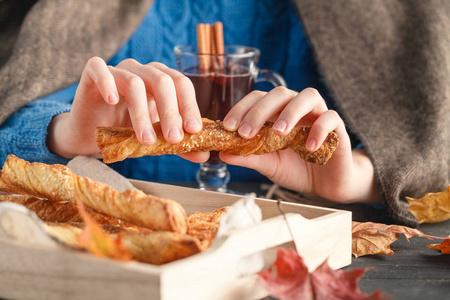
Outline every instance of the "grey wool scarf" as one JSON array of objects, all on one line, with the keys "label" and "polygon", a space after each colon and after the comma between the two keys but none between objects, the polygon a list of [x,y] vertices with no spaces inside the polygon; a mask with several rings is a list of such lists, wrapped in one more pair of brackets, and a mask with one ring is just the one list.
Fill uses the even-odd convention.
[{"label": "grey wool scarf", "polygon": [[[319,66],[324,81],[337,105],[337,109],[351,130],[363,143],[375,166],[376,178],[389,214],[394,221],[412,226],[417,225],[417,220],[409,213],[405,196],[421,197],[428,192],[437,192],[446,188],[450,181],[450,134],[449,130],[450,108],[450,1],[442,0],[416,1],[408,0],[294,0],[296,6]],[[0,48],[0,123],[4,122],[13,112],[35,99],[65,87],[77,81],[87,60],[94,55],[108,60],[133,32],[146,13],[153,1],[135,0],[41,0],[25,8],[28,12],[19,26],[3,26],[0,36],[5,43]],[[0,8],[15,1],[2,0]]]},{"label": "grey wool scarf", "polygon": [[[24,0],[31,5],[22,4],[15,0],[2,0],[0,4],[0,9],[9,13],[26,14],[19,31],[17,27],[11,28],[5,24],[0,34],[2,38],[0,76],[0,124],[12,113],[33,100],[63,88],[79,80],[82,71],[88,59],[94,56],[99,56],[106,60],[112,57],[119,48],[131,35],[143,19],[153,1],[137,0],[39,0],[30,8],[33,1]],[[8,23],[17,23],[16,17]],[[6,23],[7,15],[0,22]],[[30,10],[25,12],[21,10]]]},{"label": "grey wool scarf", "polygon": [[413,226],[418,224],[416,218],[407,211],[408,205],[405,196],[418,198],[429,192],[438,192],[446,189],[450,182],[450,21],[450,1],[442,0],[417,1],[407,0],[297,0],[298,11],[315,53],[321,73],[348,127],[359,137],[375,166],[376,178],[390,214],[395,220]]}]

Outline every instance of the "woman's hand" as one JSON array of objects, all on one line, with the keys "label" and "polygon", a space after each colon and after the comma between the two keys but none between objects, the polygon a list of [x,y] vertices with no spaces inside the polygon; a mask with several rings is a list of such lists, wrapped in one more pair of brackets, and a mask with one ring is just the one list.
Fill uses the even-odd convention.
[{"label": "woman's hand", "polygon": [[291,148],[264,155],[254,155],[247,157],[234,156],[222,153],[220,157],[224,162],[254,169],[266,176],[274,182],[284,187],[307,194],[314,194],[338,202],[372,202],[377,203],[382,201],[374,177],[374,171],[372,163],[363,150],[352,150],[350,140],[343,121],[335,111],[328,110],[324,100],[316,90],[311,88],[306,89],[299,93],[279,86],[268,93],[255,91],[246,96],[234,106],[224,119],[224,126],[227,130],[236,131],[244,138],[251,138],[259,131],[266,121],[274,122],[273,129],[275,133],[281,136],[287,135],[295,125],[308,125],[312,126],[306,145],[308,151],[315,151],[321,146],[330,131],[335,130],[339,136],[339,145],[326,165],[316,165],[306,162],[296,153]]},{"label": "woman's hand", "polygon": [[[176,143],[182,140],[184,132],[195,133],[202,129],[200,113],[196,101],[194,89],[190,80],[178,71],[171,69],[160,63],[152,63],[143,65],[132,59],[126,59],[115,67],[109,66],[100,58],[94,57],[87,62],[81,77],[70,112],[56,116],[49,125],[47,143],[50,151],[67,158],[71,158],[77,155],[94,155],[99,153],[95,137],[95,127],[100,126],[117,126],[122,127],[133,126],[139,141],[145,145],[152,145],[156,140],[156,135],[151,124],[160,120],[164,138],[171,143]],[[207,161],[209,153],[190,153],[182,156],[194,162]]]}]

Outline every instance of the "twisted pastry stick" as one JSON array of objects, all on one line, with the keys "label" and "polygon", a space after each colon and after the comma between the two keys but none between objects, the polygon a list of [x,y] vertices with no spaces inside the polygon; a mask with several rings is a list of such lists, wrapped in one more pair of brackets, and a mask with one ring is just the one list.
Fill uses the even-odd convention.
[{"label": "twisted pastry stick", "polygon": [[188,228],[187,217],[183,208],[178,202],[146,194],[138,190],[128,190],[119,193],[108,185],[94,181],[86,177],[77,176],[70,169],[63,165],[48,165],[41,163],[31,163],[20,159],[10,154],[4,164],[0,177],[2,191],[14,194],[21,194],[50,199],[56,201],[66,201],[76,205],[79,198],[86,207],[103,214],[121,219],[133,224],[155,230],[162,230],[186,233]]},{"label": "twisted pastry stick", "polygon": [[[131,255],[131,258],[138,261],[151,264],[160,265],[187,257],[198,253],[202,251],[200,243],[197,238],[187,234],[165,231],[139,232],[119,228],[112,226],[102,225],[102,229],[113,239],[117,239],[119,233],[121,234],[122,242]],[[65,243],[74,247],[81,247],[78,237],[82,231],[83,223],[54,223],[46,222],[45,226],[50,235]]]},{"label": "twisted pastry stick", "polygon": [[[78,210],[77,206],[67,202],[57,202],[49,199],[45,199],[32,196],[16,195],[0,195],[0,202],[10,202],[20,204],[32,211],[44,222],[65,223],[82,223],[83,220]],[[120,219],[98,213],[91,210],[86,210],[89,215],[96,221],[103,225],[104,225],[142,232],[149,232],[150,230],[124,221]]]},{"label": "twisted pastry stick", "polygon": [[244,139],[236,132],[231,132],[224,129],[221,122],[203,119],[203,129],[199,132],[195,134],[190,134],[185,132],[183,140],[179,143],[173,144],[166,142],[162,134],[160,123],[153,124],[157,137],[156,143],[151,146],[144,146],[138,141],[133,128],[121,128],[99,127],[96,130],[97,143],[103,157],[104,163],[109,163],[121,161],[128,157],[137,157],[154,155],[177,154],[191,152],[222,151],[232,155],[247,156],[253,154],[264,154],[287,148],[291,148],[301,156],[304,160],[316,164],[325,164],[331,156],[338,144],[338,135],[334,132],[329,133],[325,141],[317,151],[311,152],[306,149],[305,144],[311,127],[295,127],[287,136],[281,137],[274,133],[271,125],[265,125],[252,139]]},{"label": "twisted pastry stick", "polygon": [[221,219],[224,214],[228,211],[229,207],[227,206],[209,212],[197,212],[188,216],[189,229],[187,233],[198,238],[200,242],[202,250],[209,247],[216,235],[219,228]]}]

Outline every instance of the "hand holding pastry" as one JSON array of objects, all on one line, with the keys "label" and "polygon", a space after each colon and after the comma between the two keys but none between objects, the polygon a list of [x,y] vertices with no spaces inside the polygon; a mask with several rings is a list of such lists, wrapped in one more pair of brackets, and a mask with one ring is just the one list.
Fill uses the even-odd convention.
[{"label": "hand holding pastry", "polygon": [[[63,157],[70,158],[80,154],[87,155],[97,154],[98,150],[95,138],[95,127],[100,126],[132,126],[136,132],[138,141],[144,145],[151,145],[157,140],[152,124],[161,119],[162,132],[165,140],[170,143],[178,143],[183,138],[184,132],[193,133],[198,132],[201,128],[201,122],[200,113],[196,102],[194,89],[190,80],[179,72],[159,63],[152,63],[143,65],[132,59],[124,60],[115,67],[109,66],[100,58],[94,57],[87,62],[75,95],[71,111],[54,117],[48,129],[48,146],[51,151]],[[193,161],[205,161],[208,157],[208,153],[191,153],[183,156]]]},{"label": "hand holding pastry", "polygon": [[326,165],[318,165],[309,163],[303,159],[291,149],[281,150],[260,156],[254,155],[246,157],[230,155],[222,152],[220,158],[227,163],[251,168],[256,170],[281,186],[307,194],[314,194],[328,199],[340,202],[382,202],[375,182],[372,162],[363,150],[352,150],[349,136],[345,128],[344,122],[336,112],[328,109],[322,97],[315,89],[309,88],[299,93],[279,86],[268,93],[257,91],[252,92],[235,105],[224,119],[223,124],[227,130],[238,132],[244,138],[251,139],[256,135],[267,121],[273,121],[273,132],[280,136],[287,136],[298,126],[307,125],[311,127],[305,146],[307,150],[313,152],[320,148],[330,132],[336,132],[339,137],[339,144]]},{"label": "hand holding pastry", "polygon": [[142,145],[138,140],[133,128],[125,128],[97,127],[96,132],[98,146],[101,150],[101,154],[105,163],[111,163],[124,160],[129,157],[135,157],[170,154],[180,154],[192,152],[196,152],[221,151],[228,154],[235,155],[246,156],[254,154],[259,155],[270,153],[279,150],[290,148],[296,152],[300,157],[309,162],[317,164],[325,164],[331,156],[338,143],[338,137],[335,132],[329,133],[323,145],[317,150],[313,152],[307,151],[305,145],[311,127],[295,127],[287,136],[279,136],[273,132],[271,124],[268,124],[261,128],[255,136],[249,139],[242,138],[237,132],[228,131],[224,129],[222,122],[210,120],[204,117],[202,130],[194,134],[185,133],[183,140],[176,144],[171,144],[164,140],[161,129],[160,123],[155,123],[154,127],[157,137],[157,142],[150,146]]}]

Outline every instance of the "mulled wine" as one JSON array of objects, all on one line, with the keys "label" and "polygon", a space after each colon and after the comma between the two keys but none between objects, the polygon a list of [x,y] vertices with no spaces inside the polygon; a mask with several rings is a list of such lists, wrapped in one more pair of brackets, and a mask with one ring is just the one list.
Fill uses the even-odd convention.
[{"label": "mulled wine", "polygon": [[194,73],[186,72],[186,74],[191,80],[194,86],[197,100],[202,117],[208,118],[212,120],[223,120],[233,105],[254,89],[255,76],[248,72],[244,73],[232,74],[213,73],[207,74]]},{"label": "mulled wine", "polygon": [[[253,90],[255,81],[255,76],[246,70],[242,70],[239,66],[239,70],[235,70],[234,74],[215,73],[201,74],[198,70],[194,70],[191,72],[185,72],[186,76],[190,78],[194,86],[197,100],[202,117],[208,118],[212,120],[223,120],[226,115],[235,104],[251,91]],[[213,164],[219,160],[217,152],[211,152],[211,156],[208,163]]]}]

